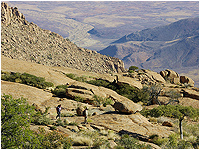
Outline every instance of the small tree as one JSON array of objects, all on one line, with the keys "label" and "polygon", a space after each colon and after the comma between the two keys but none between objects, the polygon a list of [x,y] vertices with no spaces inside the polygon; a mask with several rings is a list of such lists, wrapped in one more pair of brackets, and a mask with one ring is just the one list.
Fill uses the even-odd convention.
[{"label": "small tree", "polygon": [[179,100],[178,100],[181,96],[181,94],[174,90],[170,90],[167,94],[168,97],[169,95],[170,99],[169,101],[166,105],[175,103],[175,102],[179,103]]},{"label": "small tree", "polygon": [[149,94],[149,98],[147,104],[148,105],[153,104],[153,102],[155,102],[160,105],[161,105],[160,100],[159,102],[158,97],[161,93],[163,88],[160,84],[155,84],[148,86],[144,86],[142,90],[144,91],[142,92],[147,92]]},{"label": "small tree", "polygon": [[167,106],[162,105],[156,108],[151,109],[153,110],[143,110],[141,113],[146,116],[150,115],[150,116],[154,117],[158,117],[163,116],[177,118],[179,121],[180,137],[182,139],[183,139],[183,135],[182,122],[186,116],[192,118],[198,118],[199,114],[199,110],[194,108],[191,106],[173,105],[165,105]]},{"label": "small tree", "polygon": [[130,66],[128,72],[131,72],[129,73],[136,71],[134,70],[140,69],[138,67],[134,66]]}]

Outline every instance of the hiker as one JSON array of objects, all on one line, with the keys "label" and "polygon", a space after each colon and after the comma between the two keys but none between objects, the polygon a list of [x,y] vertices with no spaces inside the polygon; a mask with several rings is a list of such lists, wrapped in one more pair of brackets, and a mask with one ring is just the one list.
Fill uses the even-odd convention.
[{"label": "hiker", "polygon": [[59,117],[60,120],[61,114],[61,104],[56,107],[57,114],[56,119]]},{"label": "hiker", "polygon": [[87,105],[84,111],[83,110],[83,115],[85,118],[84,123],[87,124],[88,111]]}]

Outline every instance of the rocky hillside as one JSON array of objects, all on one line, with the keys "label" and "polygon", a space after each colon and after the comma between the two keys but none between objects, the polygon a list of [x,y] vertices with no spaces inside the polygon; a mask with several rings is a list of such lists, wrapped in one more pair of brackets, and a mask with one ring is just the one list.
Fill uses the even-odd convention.
[{"label": "rocky hillside", "polygon": [[[154,148],[160,149],[160,147],[152,142],[151,135],[157,135],[161,138],[166,138],[171,134],[177,132],[178,128],[178,124],[175,124],[176,120],[169,118],[163,117],[155,119],[142,116],[139,112],[143,109],[151,109],[159,105],[141,106],[141,103],[138,104],[108,88],[92,85],[85,82],[77,81],[66,76],[68,74],[73,74],[77,77],[87,77],[87,80],[102,80],[111,82],[115,81],[117,76],[117,82],[118,86],[126,84],[141,90],[143,86],[151,84],[161,84],[163,88],[162,93],[157,99],[163,104],[169,103],[170,97],[166,94],[173,89],[183,96],[179,99],[179,104],[186,106],[191,106],[195,108],[199,108],[199,93],[198,88],[190,86],[195,83],[189,78],[180,76],[175,72],[171,70],[167,70],[163,71],[159,74],[155,72],[147,70],[141,70],[131,73],[118,73],[113,76],[109,74],[100,74],[92,72],[87,72],[66,67],[59,67],[55,66],[53,67],[9,58],[2,56],[1,62],[2,76],[11,72],[13,74],[17,72],[22,73],[28,73],[40,77],[44,77],[48,82],[52,82],[55,86],[50,89],[41,89],[27,85],[21,84],[18,82],[1,81],[1,93],[13,95],[13,98],[18,98],[22,97],[26,98],[29,104],[36,106],[37,110],[44,112],[45,108],[50,107],[48,117],[52,120],[45,125],[43,124],[39,125],[35,124],[31,124],[31,130],[38,131],[39,126],[40,127],[44,128],[46,132],[52,132],[52,130],[71,138],[75,141],[79,139],[78,144],[74,144],[72,147],[77,149],[82,148],[86,148],[91,145],[87,143],[81,145],[80,137],[84,137],[83,131],[88,134],[93,133],[98,133],[102,135],[97,138],[93,137],[89,137],[90,140],[96,140],[100,138],[102,142],[106,140],[110,143],[111,148],[115,148],[116,144],[116,139],[120,139],[119,135],[128,134],[132,137],[139,139],[139,142],[150,145]],[[51,91],[58,85],[67,85],[66,93],[67,97],[62,98],[54,95]],[[93,104],[95,95],[99,97],[112,99],[114,103],[106,106],[101,105],[99,106]],[[63,107],[61,120],[66,124],[58,124],[55,119],[56,113],[55,108],[59,103]],[[83,124],[84,118],[81,114],[86,105],[89,109],[89,124]],[[79,101],[73,98],[78,97],[82,101]],[[164,78],[168,79],[171,83],[165,81]],[[164,122],[168,122],[165,126]],[[107,133],[112,132],[112,135]]]},{"label": "rocky hillside", "polygon": [[195,67],[198,68],[199,62],[199,17],[193,18],[185,19],[178,21],[168,25],[151,28],[140,31],[127,35],[116,41],[112,45],[99,52],[102,54],[104,54],[121,59],[124,61],[126,67],[129,67],[133,65],[143,68],[150,69],[156,71],[162,70],[168,68],[178,71],[180,68],[185,69],[185,74],[189,69],[185,67],[190,67],[189,70],[191,70]]},{"label": "rocky hillside", "polygon": [[44,30],[42,29],[32,22],[30,23],[26,20],[24,15],[17,10],[16,6],[15,8],[9,7],[6,3],[2,2],[1,5],[1,54],[7,57],[15,59],[24,60],[50,66],[61,66],[73,68],[81,70],[96,72],[104,73],[113,72],[124,72],[124,65],[122,61],[117,58],[109,57],[99,54],[95,51],[90,50],[78,47],[70,41],[65,39],[61,36],[55,33],[48,30]]}]

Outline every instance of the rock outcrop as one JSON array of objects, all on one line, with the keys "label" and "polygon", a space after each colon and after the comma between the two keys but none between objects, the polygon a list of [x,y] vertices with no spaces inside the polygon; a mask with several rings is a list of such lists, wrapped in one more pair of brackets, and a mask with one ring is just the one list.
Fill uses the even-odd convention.
[{"label": "rock outcrop", "polygon": [[164,70],[166,71],[162,71],[161,70],[160,75],[165,79],[171,80],[169,81],[176,84],[179,83],[180,83],[180,79],[179,74],[172,70],[168,69]]},{"label": "rock outcrop", "polygon": [[186,83],[190,85],[190,86],[194,86],[194,81],[190,78],[186,76],[179,76],[179,74],[172,70],[168,69],[164,70],[166,71],[161,71],[160,74],[164,79],[169,80],[170,80],[171,83],[176,84],[182,84]]},{"label": "rock outcrop", "polygon": [[186,76],[180,76],[180,82],[182,83],[186,83],[190,85],[190,86],[194,86],[194,81],[190,78]]},{"label": "rock outcrop", "polygon": [[194,99],[199,100],[199,92],[189,89],[182,89],[182,91],[180,92],[182,92],[184,97],[188,97]]},{"label": "rock outcrop", "polygon": [[1,4],[1,50],[1,54],[9,58],[23,60],[37,63],[50,66],[59,66],[68,67],[81,70],[102,73],[117,73],[125,71],[124,64],[120,59],[100,54],[95,51],[90,50],[78,47],[73,43],[56,33],[46,30],[42,29],[35,24],[31,22],[26,21],[24,15],[17,10],[19,9],[10,7],[5,3],[3,1]]},{"label": "rock outcrop", "polygon": [[110,129],[119,132],[123,130],[133,134],[134,136],[135,134],[135,138],[139,138],[141,136],[147,136],[147,137],[153,134],[157,134],[161,137],[167,137],[173,132],[166,129],[169,127],[154,125],[148,121],[148,119],[143,116],[139,113],[132,114],[128,115],[124,115],[112,113],[110,114],[104,114],[90,117],[93,121],[93,123],[91,124],[99,125],[108,129]]}]

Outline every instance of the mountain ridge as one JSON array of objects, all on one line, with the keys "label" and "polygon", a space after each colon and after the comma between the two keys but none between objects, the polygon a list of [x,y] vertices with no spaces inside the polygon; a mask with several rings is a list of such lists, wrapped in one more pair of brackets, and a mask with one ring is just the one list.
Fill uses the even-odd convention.
[{"label": "mountain ridge", "polygon": [[139,31],[134,32],[123,37],[116,41],[112,42],[112,44],[117,43],[122,43],[130,41],[170,41],[187,36],[188,37],[194,35],[198,35],[199,25],[198,27],[199,17],[196,17],[194,18],[183,19],[176,22],[172,23],[168,25],[155,27],[154,28],[150,28]]}]

